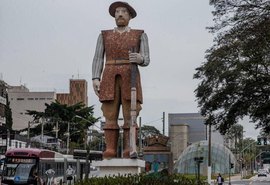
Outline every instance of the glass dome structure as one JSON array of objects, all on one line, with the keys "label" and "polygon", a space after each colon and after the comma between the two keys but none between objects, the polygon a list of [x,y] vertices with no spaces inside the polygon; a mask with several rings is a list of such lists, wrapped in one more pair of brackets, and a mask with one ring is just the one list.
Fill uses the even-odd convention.
[{"label": "glass dome structure", "polygon": [[[202,160],[200,164],[200,173],[205,174],[207,173],[208,161],[208,141],[199,141],[187,147],[179,157],[174,166],[174,170],[176,173],[187,174],[196,174],[198,170],[198,164],[196,161],[198,158]],[[211,161],[212,165],[211,169],[213,174],[221,173],[222,174],[234,173],[235,169],[236,160],[232,152],[226,147],[224,145],[212,142],[211,145]],[[231,168],[231,164],[235,164],[233,168]]]}]

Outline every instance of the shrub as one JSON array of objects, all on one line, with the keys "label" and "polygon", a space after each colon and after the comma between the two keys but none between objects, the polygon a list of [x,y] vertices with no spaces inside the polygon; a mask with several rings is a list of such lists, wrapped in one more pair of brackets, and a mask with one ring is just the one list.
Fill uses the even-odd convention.
[{"label": "shrub", "polygon": [[152,173],[154,174],[150,174],[146,175],[147,174],[134,175],[128,174],[130,175],[125,175],[98,177],[93,177],[76,183],[75,185],[193,185],[197,184],[202,185],[208,185],[206,184],[208,183],[203,180],[200,181],[202,182],[197,183],[197,181],[195,178],[185,177],[187,176],[177,174],[171,175],[160,173]]}]

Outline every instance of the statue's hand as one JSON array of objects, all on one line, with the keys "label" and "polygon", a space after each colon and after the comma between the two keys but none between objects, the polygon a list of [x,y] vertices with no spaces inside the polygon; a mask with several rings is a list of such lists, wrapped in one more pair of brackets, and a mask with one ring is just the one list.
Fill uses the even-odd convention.
[{"label": "statue's hand", "polygon": [[93,83],[93,88],[96,95],[99,96],[100,86],[100,80],[99,79],[95,79],[91,82]]},{"label": "statue's hand", "polygon": [[140,53],[135,53],[129,52],[129,59],[130,63],[141,64],[143,63],[143,58]]}]

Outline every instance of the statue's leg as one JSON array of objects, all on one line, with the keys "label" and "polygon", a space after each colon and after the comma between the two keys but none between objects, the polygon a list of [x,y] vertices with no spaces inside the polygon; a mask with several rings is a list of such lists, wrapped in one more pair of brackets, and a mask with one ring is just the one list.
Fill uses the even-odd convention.
[{"label": "statue's leg", "polygon": [[106,123],[107,124],[108,122],[108,127],[106,128],[105,126],[104,131],[105,141],[106,145],[106,149],[103,153],[103,158],[105,159],[112,158],[116,158],[117,156],[117,149],[119,133],[119,128],[117,124],[117,122],[111,122],[107,120]]},{"label": "statue's leg", "polygon": [[119,80],[116,79],[115,88],[115,97],[113,101],[104,101],[101,108],[103,112],[103,116],[105,117],[104,136],[105,136],[106,149],[103,153],[103,158],[113,158],[117,157],[117,149],[119,134],[119,127],[117,122],[119,114],[120,103],[120,99]]},{"label": "statue's leg", "polygon": [[[130,125],[130,121],[131,117],[130,112],[130,101],[128,100],[122,100],[123,115],[124,119],[123,132],[123,149],[124,147],[123,156],[125,158],[130,158]],[[141,106],[139,102],[137,102],[137,106],[136,112],[137,110],[137,116],[138,116],[141,109]]]}]

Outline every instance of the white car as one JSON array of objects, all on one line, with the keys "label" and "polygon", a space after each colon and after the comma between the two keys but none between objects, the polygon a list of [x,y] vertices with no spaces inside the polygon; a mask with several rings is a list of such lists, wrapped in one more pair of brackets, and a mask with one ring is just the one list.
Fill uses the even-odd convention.
[{"label": "white car", "polygon": [[267,170],[263,169],[259,169],[258,172],[258,177],[263,176],[267,177]]}]

